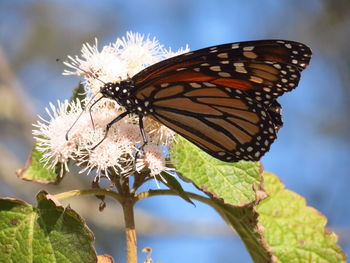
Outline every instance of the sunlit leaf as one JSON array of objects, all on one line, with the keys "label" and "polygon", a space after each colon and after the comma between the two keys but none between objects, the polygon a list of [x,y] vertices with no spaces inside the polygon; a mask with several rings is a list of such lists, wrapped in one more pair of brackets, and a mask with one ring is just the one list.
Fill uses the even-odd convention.
[{"label": "sunlit leaf", "polygon": [[281,263],[300,262],[322,262],[327,263],[346,262],[346,258],[344,253],[336,243],[338,238],[335,233],[325,227],[327,222],[327,218],[315,209],[306,205],[305,199],[301,196],[289,190],[284,189],[284,186],[274,174],[264,172],[265,189],[269,196],[260,203],[257,208],[259,215],[259,221],[265,229],[264,236],[267,243],[273,250],[273,254]]},{"label": "sunlit leaf", "polygon": [[92,244],[94,237],[80,216],[73,210],[70,207],[64,208],[55,200],[44,192],[40,192],[37,197],[38,203],[38,207],[34,207],[20,200],[12,199],[0,199],[0,262],[19,262],[23,263],[30,262],[42,262],[83,263],[96,262],[97,258]]},{"label": "sunlit leaf", "polygon": [[32,181],[39,183],[46,184],[56,184],[60,182],[65,174],[64,168],[58,164],[55,169],[50,169],[46,166],[45,166],[41,160],[42,158],[42,153],[35,148],[34,148],[26,163],[25,167],[16,171],[17,176],[23,180]]},{"label": "sunlit leaf", "polygon": [[186,140],[178,136],[176,140],[177,142],[171,150],[171,154],[173,158],[176,169],[183,176],[190,180],[201,190],[210,196],[220,198],[226,203],[238,205],[243,205],[255,201],[255,192],[254,187],[258,189],[262,178],[259,172],[260,166],[260,162],[251,162],[243,161],[235,163],[229,163],[218,160],[210,156]]}]

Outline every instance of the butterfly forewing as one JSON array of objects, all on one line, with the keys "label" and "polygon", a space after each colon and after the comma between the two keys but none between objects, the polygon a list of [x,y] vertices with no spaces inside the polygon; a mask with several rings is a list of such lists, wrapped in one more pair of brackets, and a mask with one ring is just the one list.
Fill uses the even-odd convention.
[{"label": "butterfly forewing", "polygon": [[257,61],[271,63],[278,63],[287,64],[297,68],[300,71],[306,68],[311,57],[311,50],[305,45],[294,41],[278,40],[261,40],[259,41],[252,41],[233,43],[215,46],[202,49],[187,53],[162,61],[147,68],[142,71],[134,77],[135,81],[139,84],[146,85],[155,79],[163,77],[163,74],[169,73],[173,73],[180,69],[189,67],[190,66],[199,65],[206,62],[214,66],[225,60],[236,62],[244,62]]}]

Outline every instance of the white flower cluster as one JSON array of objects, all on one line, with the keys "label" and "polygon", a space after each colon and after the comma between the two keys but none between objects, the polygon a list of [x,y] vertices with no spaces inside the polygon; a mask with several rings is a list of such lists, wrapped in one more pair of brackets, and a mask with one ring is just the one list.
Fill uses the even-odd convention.
[{"label": "white flower cluster", "polygon": [[[114,124],[109,131],[107,136],[99,146],[92,150],[91,149],[104,138],[106,125],[124,111],[116,102],[108,99],[103,99],[92,108],[90,112],[83,109],[80,101],[65,102],[59,102],[57,107],[50,103],[50,109],[46,109],[50,119],[46,120],[39,116],[40,120],[34,125],[36,129],[32,131],[37,141],[37,149],[43,153],[43,160],[47,166],[53,169],[58,163],[68,170],[67,161],[74,160],[83,167],[82,172],[96,171],[98,175],[103,174],[108,177],[109,171],[113,170],[118,174],[127,174],[134,169],[134,158],[139,146],[143,144],[139,126],[134,116],[129,116]],[[126,36],[112,44],[105,46],[99,51],[97,45],[97,39],[94,46],[87,44],[83,45],[81,57],[69,57],[70,61],[64,64],[71,69],[63,71],[65,75],[78,75],[84,77],[84,85],[87,95],[86,102],[91,101],[91,96],[98,94],[103,83],[119,81],[131,77],[146,67],[162,60],[188,51],[187,47],[176,52],[166,49],[155,39],[149,39],[137,33],[128,32]],[[137,160],[136,167],[139,172],[146,167],[150,170],[150,174],[154,176],[167,169],[165,159],[164,148],[169,147],[173,139],[173,132],[169,129],[150,118],[144,117],[145,129],[149,143],[144,147],[144,153],[141,158]],[[66,137],[67,131],[71,128],[67,139]]]},{"label": "white flower cluster", "polygon": [[94,47],[87,43],[83,45],[81,58],[69,56],[69,62],[64,62],[65,65],[71,69],[63,72],[64,75],[75,75],[84,76],[87,90],[95,94],[99,92],[100,88],[103,83],[114,82],[130,78],[143,69],[151,65],[160,61],[189,51],[188,47],[179,49],[176,53],[163,47],[155,38],[151,39],[138,33],[127,32],[127,36],[116,40],[116,42],[103,47],[101,51],[98,50],[98,42],[96,38]]}]

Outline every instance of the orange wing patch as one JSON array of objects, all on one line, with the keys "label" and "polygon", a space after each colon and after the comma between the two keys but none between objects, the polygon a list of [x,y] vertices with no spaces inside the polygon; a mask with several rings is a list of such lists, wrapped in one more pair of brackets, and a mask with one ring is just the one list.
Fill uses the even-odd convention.
[{"label": "orange wing patch", "polygon": [[193,90],[185,93],[184,95],[188,97],[224,97],[228,98],[229,97],[227,93],[219,89],[215,88],[200,88],[202,89]]},{"label": "orange wing patch", "polygon": [[251,141],[252,140],[252,136],[251,136],[238,128],[230,123],[223,119],[213,118],[205,118],[208,120],[213,123],[218,125],[223,128],[230,133],[231,133],[232,137],[236,138],[239,142],[239,143],[243,144]]},{"label": "orange wing patch", "polygon": [[225,151],[224,148],[222,148],[218,146],[213,144],[191,132],[176,125],[159,116],[156,117],[156,118],[165,125],[193,142],[195,142],[203,147],[203,148],[208,149],[215,152],[220,152]]},{"label": "orange wing patch", "polygon": [[225,107],[213,106],[215,108],[222,111],[234,116],[237,116],[246,120],[253,123],[258,123],[260,119],[256,113],[255,115],[255,113],[243,110],[239,110],[232,108]]},{"label": "orange wing patch", "polygon": [[225,107],[235,108],[242,109],[248,109],[248,107],[245,103],[238,99],[226,98],[198,98],[197,101],[202,102],[207,104],[224,106]]},{"label": "orange wing patch", "polygon": [[249,90],[253,88],[253,85],[249,81],[237,79],[227,78],[220,78],[210,81],[215,84],[221,85],[223,86],[241,90]]},{"label": "orange wing patch", "polygon": [[259,132],[259,128],[255,125],[249,122],[236,118],[232,117],[228,117],[227,119],[238,125],[248,133],[252,135],[254,135],[258,133]]},{"label": "orange wing patch", "polygon": [[[220,131],[209,126],[200,120],[196,118],[190,116],[186,116],[172,112],[160,110],[157,110],[157,114],[158,114],[179,123],[181,123],[192,130],[198,131],[199,134],[202,134],[208,138],[209,138],[215,141],[227,150],[230,151],[234,151],[236,147],[236,142],[235,142],[229,137]],[[177,131],[176,128],[175,131]]]},{"label": "orange wing patch", "polygon": [[154,82],[153,84],[155,85],[164,83],[168,83],[177,82],[180,80],[186,82],[196,82],[194,81],[203,82],[209,82],[215,79],[215,77],[206,75],[205,74],[189,71],[186,71],[182,72],[178,72],[175,74],[161,78],[160,80]]},{"label": "orange wing patch", "polygon": [[149,98],[151,97],[151,93],[157,88],[154,86],[149,86],[141,90],[141,92],[136,93],[136,97],[139,99],[144,99]]},{"label": "orange wing patch", "polygon": [[180,93],[184,91],[184,86],[182,85],[175,85],[173,86],[161,89],[155,94],[154,98],[157,99],[163,98],[165,97],[169,97]]},{"label": "orange wing patch", "polygon": [[176,109],[180,109],[183,111],[193,112],[196,113],[200,112],[202,114],[207,114],[219,116],[223,114],[220,111],[216,110],[212,107],[211,106],[198,103],[196,103],[187,98],[174,98],[170,99],[166,99],[154,102],[153,105],[160,107]]}]

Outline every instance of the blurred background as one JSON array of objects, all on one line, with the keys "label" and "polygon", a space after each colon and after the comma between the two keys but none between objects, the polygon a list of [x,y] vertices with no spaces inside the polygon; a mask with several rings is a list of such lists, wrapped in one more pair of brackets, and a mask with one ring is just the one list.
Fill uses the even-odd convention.
[{"label": "blurred background", "polygon": [[[266,170],[277,174],[289,189],[300,194],[306,198],[308,205],[313,206],[328,218],[328,227],[338,233],[341,247],[350,254],[350,92],[350,0],[275,1],[271,0],[234,1],[230,0],[211,1],[207,0],[130,0],[126,1],[42,0],[0,0],[0,196],[16,197],[35,204],[35,194],[41,189],[46,189],[51,193],[57,193],[65,190],[87,188],[91,179],[83,175],[67,176],[58,187],[46,186],[22,181],[16,177],[15,170],[23,166],[32,147],[31,124],[37,120],[36,113],[46,117],[45,110],[49,103],[69,98],[79,79],[75,77],[61,76],[64,66],[55,59],[65,60],[66,56],[80,54],[81,45],[86,42],[93,43],[96,36],[101,46],[122,37],[129,30],[154,36],[166,47],[175,50],[188,44],[192,50],[223,43],[257,39],[280,38],[303,42],[312,48],[314,54],[309,67],[304,71],[298,88],[279,99],[283,107],[285,126],[279,131],[279,137],[262,161]],[[136,219],[139,249],[148,246],[152,247],[154,262],[239,262],[252,262],[241,242],[212,209],[197,203],[195,207],[176,197],[155,197],[138,203]],[[84,217],[95,234],[98,253],[107,253],[113,255],[117,262],[125,262],[125,256],[122,213],[114,202],[108,202],[104,212],[98,212],[98,199],[82,197],[66,201]],[[195,191],[188,183],[185,189]],[[151,181],[148,187],[156,187]],[[140,254],[140,262],[146,257]]]}]

